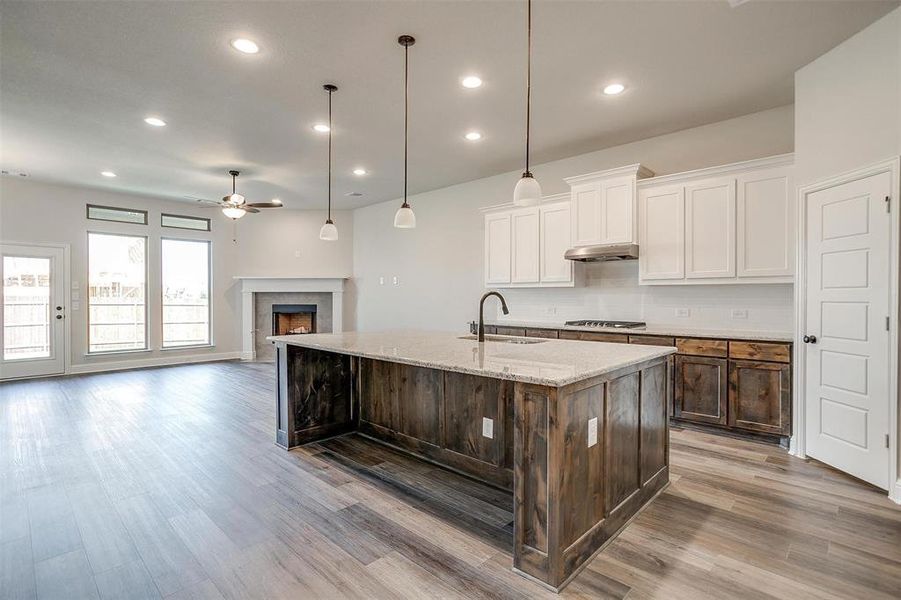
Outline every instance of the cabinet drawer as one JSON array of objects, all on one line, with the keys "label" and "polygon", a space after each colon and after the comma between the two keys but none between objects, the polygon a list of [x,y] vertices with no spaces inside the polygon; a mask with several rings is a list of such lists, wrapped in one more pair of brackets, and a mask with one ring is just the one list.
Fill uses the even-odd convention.
[{"label": "cabinet drawer", "polygon": [[790,344],[754,342],[737,342],[733,341],[729,343],[729,358],[756,360],[789,363],[791,355]]},{"label": "cabinet drawer", "polygon": [[675,346],[675,342],[673,337],[646,335],[629,335],[629,343],[634,344],[648,345],[665,346]]},{"label": "cabinet drawer", "polygon": [[558,338],[558,330],[554,329],[530,328],[526,328],[525,333],[525,337],[530,337],[547,338],[554,339]]},{"label": "cabinet drawer", "polygon": [[786,364],[745,360],[729,360],[729,410],[728,425],[733,428],[780,435],[790,435],[791,431],[790,417],[791,413],[791,367]]},{"label": "cabinet drawer", "polygon": [[717,357],[724,358],[728,356],[728,342],[724,340],[701,339],[691,338],[676,338],[675,343],[679,353],[688,355],[699,356]]},{"label": "cabinet drawer", "polygon": [[514,327],[504,326],[497,326],[495,327],[497,335],[518,336],[522,337],[526,335],[526,331],[525,328]]},{"label": "cabinet drawer", "polygon": [[576,331],[572,331],[562,330],[559,335],[560,339],[564,339],[588,341],[603,342],[624,343],[628,343],[629,339],[628,335],[624,334],[619,334],[598,332]]}]

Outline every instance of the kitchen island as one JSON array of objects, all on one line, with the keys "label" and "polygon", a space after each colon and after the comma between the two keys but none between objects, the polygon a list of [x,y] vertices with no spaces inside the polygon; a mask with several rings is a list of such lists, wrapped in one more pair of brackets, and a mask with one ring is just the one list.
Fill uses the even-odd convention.
[{"label": "kitchen island", "polygon": [[673,348],[494,336],[481,344],[470,336],[430,332],[349,333],[271,336],[277,350],[277,443],[287,449],[353,431],[512,492],[514,520],[513,568],[555,590],[563,588],[585,564],[667,485],[669,476],[667,403]]}]

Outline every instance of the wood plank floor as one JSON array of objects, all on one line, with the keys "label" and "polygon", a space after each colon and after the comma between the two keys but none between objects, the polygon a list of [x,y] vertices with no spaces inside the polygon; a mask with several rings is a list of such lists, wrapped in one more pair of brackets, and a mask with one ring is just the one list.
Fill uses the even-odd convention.
[{"label": "wood plank floor", "polygon": [[[555,596],[510,571],[511,503],[508,495],[351,435],[287,453],[274,445],[274,380],[272,364],[218,363],[0,384],[0,598],[72,599],[77,598],[551,598]],[[672,485],[560,595],[565,598],[896,598],[901,597],[901,510],[877,491],[821,465],[794,459],[778,448],[691,431],[672,432]]]}]

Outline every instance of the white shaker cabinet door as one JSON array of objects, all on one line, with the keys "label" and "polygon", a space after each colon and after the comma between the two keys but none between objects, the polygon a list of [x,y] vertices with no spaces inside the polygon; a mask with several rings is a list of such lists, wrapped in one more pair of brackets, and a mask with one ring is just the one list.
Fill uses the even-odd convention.
[{"label": "white shaker cabinet door", "polygon": [[749,277],[790,277],[794,274],[795,252],[795,194],[791,167],[755,171],[739,175],[737,179],[737,275],[742,278]]},{"label": "white shaker cabinet door", "polygon": [[665,187],[641,189],[639,195],[639,277],[641,282],[650,282],[658,280],[683,279],[685,274],[684,255],[685,248],[684,225],[684,191],[681,185]]},{"label": "white shaker cabinet door", "polygon": [[596,181],[591,183],[574,185],[571,190],[572,246],[592,245],[601,243],[601,183]]},{"label": "white shaker cabinet door", "polygon": [[485,216],[485,284],[506,284],[511,282],[511,216],[509,212],[501,214],[489,214]]},{"label": "white shaker cabinet door", "polygon": [[602,182],[602,186],[600,210],[600,243],[604,244],[625,243],[631,243],[635,242],[636,224],[634,220],[635,208],[635,176],[629,176],[613,178]]},{"label": "white shaker cabinet door", "polygon": [[536,283],[540,280],[539,257],[539,211],[538,207],[515,210],[511,214],[512,246],[512,264],[511,283]]},{"label": "white shaker cabinet door", "polygon": [[688,185],[685,190],[685,261],[686,279],[735,277],[735,230],[736,226],[735,211],[735,177],[728,177],[709,180]]},{"label": "white shaker cabinet door", "polygon": [[540,278],[542,283],[564,283],[571,282],[573,278],[573,265],[572,261],[565,259],[564,254],[571,246],[571,219],[569,202],[540,206]]}]

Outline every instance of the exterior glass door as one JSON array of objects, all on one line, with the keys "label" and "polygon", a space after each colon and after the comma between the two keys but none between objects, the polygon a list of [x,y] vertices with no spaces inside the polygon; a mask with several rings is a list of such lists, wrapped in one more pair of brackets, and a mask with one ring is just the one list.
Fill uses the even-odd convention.
[{"label": "exterior glass door", "polygon": [[2,306],[0,317],[2,324],[2,354],[0,358],[0,378],[7,379],[64,373],[65,367],[65,292],[63,278],[64,248],[40,246],[1,245],[0,250],[0,279],[3,285]]}]

